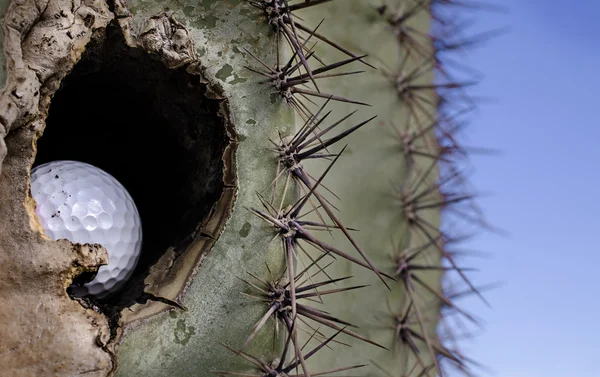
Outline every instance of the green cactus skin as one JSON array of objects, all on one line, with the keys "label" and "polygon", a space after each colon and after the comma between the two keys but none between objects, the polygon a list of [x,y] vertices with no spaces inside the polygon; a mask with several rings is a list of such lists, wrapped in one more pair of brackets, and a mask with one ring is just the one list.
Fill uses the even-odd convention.
[{"label": "green cactus skin", "polygon": [[[367,108],[358,108],[358,113],[352,117],[367,118],[377,115],[373,123],[359,130],[343,141],[349,145],[336,167],[328,176],[324,184],[339,197],[340,217],[344,224],[359,229],[355,236],[358,243],[368,251],[375,264],[392,275],[396,266],[392,258],[404,248],[423,246],[428,241],[409,227],[396,191],[402,183],[415,182],[394,130],[405,131],[408,123],[416,131],[412,110],[422,122],[436,113],[436,106],[426,102],[435,102],[435,94],[432,90],[422,91],[426,101],[419,101],[422,108],[415,108],[401,98],[390,74],[409,73],[425,65],[415,52],[405,63],[408,48],[400,43],[387,19],[391,9],[398,8],[410,9],[415,6],[413,1],[388,1],[390,9],[382,16],[376,11],[382,1],[335,1],[298,14],[304,19],[311,20],[312,28],[322,19],[326,20],[318,31],[358,54],[368,54],[367,60],[377,67],[345,80],[323,80],[319,84],[322,91],[329,92],[373,105]],[[358,332],[386,347],[390,351],[363,344],[358,340],[343,336],[339,340],[352,345],[348,347],[336,345],[334,351],[324,350],[309,361],[315,371],[338,368],[357,363],[371,364],[366,369],[372,376],[415,376],[434,363],[425,343],[416,340],[422,364],[412,371],[418,360],[407,345],[398,338],[393,315],[407,309],[411,299],[402,280],[391,284],[390,292],[372,273],[345,261],[338,260],[328,270],[332,277],[353,276],[350,280],[339,283],[339,286],[370,285],[362,289],[329,297],[324,306],[331,314],[359,326]],[[413,319],[411,329],[436,341],[436,328],[439,321],[439,305],[430,305],[435,296],[415,282],[415,304],[411,311]],[[429,29],[429,13],[426,7],[408,20],[408,25],[425,35]],[[411,263],[437,267],[441,263],[439,253],[429,247]],[[435,292],[440,292],[441,271],[430,270],[416,273]],[[334,119],[357,109],[355,105],[340,102],[329,105]],[[321,45],[316,47],[318,55],[327,62],[343,59],[342,54]],[[439,207],[420,213],[429,224],[439,228]],[[432,81],[433,71],[431,67],[422,67],[424,73],[411,85],[428,84]],[[431,159],[417,156],[414,169],[426,170],[431,163]],[[308,168],[317,177],[326,164],[313,162]],[[345,238],[337,236],[331,242],[341,248],[347,248]],[[422,330],[415,317],[415,307],[425,319]],[[428,54],[431,47],[418,38],[418,42]],[[360,69],[359,63],[354,63],[347,71]],[[428,175],[428,180],[435,179],[437,168]],[[362,370],[344,372],[349,376]],[[435,143],[429,131],[427,137]],[[341,28],[342,24],[353,26]],[[339,147],[330,152],[339,152]]]},{"label": "green cactus skin", "polygon": [[[440,231],[444,224],[443,209],[474,199],[460,182],[460,147],[454,143],[453,112],[443,108],[450,92],[460,92],[463,85],[447,79],[445,85],[435,87],[433,57],[443,48],[429,37],[434,7],[460,7],[462,3],[446,0],[313,0],[270,3],[294,8],[292,14],[283,12],[286,31],[267,22],[265,0],[185,1],[117,0],[109,2],[128,43],[152,50],[157,46],[140,45],[140,34],[155,32],[148,20],[170,20],[188,32],[192,42],[191,55],[170,68],[188,67],[190,74],[201,76],[226,102],[235,133],[235,204],[226,225],[207,254],[185,261],[188,280],[183,288],[151,287],[166,302],[139,304],[121,310],[114,346],[114,364],[110,376],[249,376],[266,377],[355,376],[416,377],[446,375],[446,364],[471,374],[469,359],[459,353],[440,330],[447,310],[471,319],[449,300],[458,292],[446,287],[456,273],[453,256],[446,246],[455,239]],[[309,139],[341,119],[345,120],[320,136],[321,141],[343,134],[334,144],[309,156],[288,155],[302,160],[288,166],[278,155],[282,147],[306,130],[307,118],[316,113],[312,123],[331,111],[319,127],[304,135]],[[280,81],[269,81],[269,70],[283,66],[292,56],[296,59],[290,76],[301,76],[282,91]],[[314,31],[301,54],[286,42],[285,32],[296,43],[292,21],[303,38]],[[278,283],[288,292],[281,307],[265,292]],[[305,220],[304,229],[286,227]],[[301,173],[311,177],[303,184],[298,179]],[[305,287],[322,284],[318,293]],[[411,145],[409,131],[418,134]],[[310,158],[315,154],[328,154],[327,158]],[[459,100],[454,111],[464,111]],[[161,269],[166,260],[161,260],[154,269]],[[465,291],[479,293],[470,284]],[[319,144],[313,141],[304,151]],[[0,0],[0,10],[8,3]],[[468,283],[463,275],[457,281]]]},{"label": "green cactus skin", "polygon": [[[438,355],[441,363],[460,364],[466,362],[443,346],[436,331],[440,322],[443,270],[439,268],[443,255],[428,237],[439,238],[440,214],[441,203],[449,203],[449,198],[444,199],[435,184],[441,170],[433,157],[441,154],[433,129],[425,130],[437,117],[437,94],[433,87],[400,93],[396,74],[408,76],[407,85],[431,85],[435,68],[428,63],[434,48],[424,36],[430,29],[430,10],[414,1],[356,1],[332,2],[298,14],[303,19],[312,20],[312,28],[322,19],[326,19],[318,31],[358,54],[367,54],[378,70],[368,70],[348,80],[324,80],[319,84],[322,91],[329,92],[373,105],[358,112],[362,118],[378,115],[375,123],[359,130],[343,141],[350,146],[324,184],[340,198],[341,220],[349,226],[357,228],[356,240],[368,251],[375,264],[388,273],[399,272],[398,259],[406,252],[416,255],[404,268],[403,273],[412,268],[410,278],[399,277],[388,292],[376,276],[347,261],[337,261],[328,270],[332,277],[351,276],[355,278],[339,283],[340,287],[367,284],[367,288],[329,297],[325,307],[333,315],[359,326],[359,333],[391,350],[371,347],[344,335],[341,340],[353,347],[337,347],[332,353],[329,349],[312,358],[309,365],[316,370],[339,368],[357,362],[370,363],[368,374],[375,376],[401,376],[434,375],[442,372],[436,361]],[[436,188],[416,201],[417,205],[432,204],[430,208],[417,210],[419,225],[411,225],[407,207],[398,196],[412,186],[418,194]],[[399,134],[427,130],[424,136],[416,140],[415,149],[429,155],[417,154],[403,148]],[[319,56],[326,61],[343,59],[343,55],[322,45],[315,47]],[[337,102],[329,106],[335,118],[352,112],[357,106]],[[398,34],[400,28],[409,28],[414,47],[400,40]],[[408,13],[415,12],[394,27],[389,21],[395,14]],[[324,170],[325,163],[313,163],[308,170],[317,177]],[[340,248],[348,247],[344,237],[337,237],[332,243]],[[347,70],[359,69],[358,63]],[[408,278],[414,288],[407,288]],[[405,327],[398,318],[407,320]],[[415,183],[425,176],[424,183]],[[341,29],[341,24],[352,25]]]}]

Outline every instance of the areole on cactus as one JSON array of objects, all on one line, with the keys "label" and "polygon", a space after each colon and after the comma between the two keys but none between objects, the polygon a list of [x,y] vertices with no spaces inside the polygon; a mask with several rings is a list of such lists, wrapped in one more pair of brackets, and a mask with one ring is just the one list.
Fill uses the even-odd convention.
[{"label": "areole on cactus", "polygon": [[[459,141],[463,116],[475,107],[465,91],[470,82],[457,79],[445,65],[444,54],[478,43],[480,36],[464,38],[457,14],[479,4],[452,0],[236,0],[211,1],[83,0],[2,0],[5,83],[0,94],[0,272],[0,366],[6,375],[25,376],[304,376],[375,376],[408,377],[446,375],[450,366],[470,376],[475,363],[459,351],[452,333],[451,315],[478,324],[474,317],[460,308],[454,299],[481,291],[471,283],[457,251],[451,248],[469,232],[465,224],[486,226],[461,168],[468,151]],[[109,254],[103,246],[49,240],[34,211],[36,204],[29,191],[31,168],[40,164],[66,158],[96,165],[121,180],[138,206],[144,228],[143,252],[134,274],[122,290],[106,298],[72,297],[67,287],[105,265]]]}]

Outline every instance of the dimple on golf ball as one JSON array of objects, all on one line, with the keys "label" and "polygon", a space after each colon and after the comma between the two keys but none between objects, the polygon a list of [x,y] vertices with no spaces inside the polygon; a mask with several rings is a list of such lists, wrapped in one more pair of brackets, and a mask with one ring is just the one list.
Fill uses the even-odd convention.
[{"label": "dimple on golf ball", "polygon": [[77,296],[93,295],[99,297],[104,297],[120,289],[131,276],[140,256],[142,240],[142,232],[140,216],[132,198],[123,186],[113,177],[99,168],[86,163],[75,161],[56,161],[37,166],[31,172],[31,193],[37,204],[36,213],[47,235],[54,240],[67,239],[74,243],[98,243],[105,247],[109,255],[109,264],[100,267],[95,278],[83,286],[73,287],[73,293]]}]

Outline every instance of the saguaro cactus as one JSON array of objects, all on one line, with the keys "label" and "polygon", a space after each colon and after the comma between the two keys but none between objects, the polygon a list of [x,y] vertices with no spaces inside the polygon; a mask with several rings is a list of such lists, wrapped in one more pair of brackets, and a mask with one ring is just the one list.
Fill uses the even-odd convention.
[{"label": "saguaro cactus", "polygon": [[[479,41],[480,37],[464,38],[457,13],[479,5],[450,0],[223,0],[219,1],[79,0],[3,0],[3,89],[0,93],[0,297],[0,366],[6,375],[179,376],[378,376],[409,377],[443,375],[450,366],[470,375],[473,362],[456,348],[449,317],[476,320],[457,306],[453,299],[479,290],[470,283],[457,251],[451,247],[470,231],[463,223],[485,225],[460,169],[468,151],[459,144],[462,116],[473,107],[464,90],[469,83],[456,79],[445,66],[444,55]],[[68,287],[92,275],[109,257],[102,245],[78,245],[65,240],[50,241],[37,218],[29,187],[31,166],[58,159],[80,160],[98,166],[115,176],[128,188],[142,216],[145,242],[136,272],[124,289],[105,299],[71,297]]]}]

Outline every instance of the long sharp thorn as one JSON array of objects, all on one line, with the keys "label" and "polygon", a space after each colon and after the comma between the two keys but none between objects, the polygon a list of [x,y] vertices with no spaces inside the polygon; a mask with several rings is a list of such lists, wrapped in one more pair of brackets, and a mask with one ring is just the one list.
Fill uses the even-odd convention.
[{"label": "long sharp thorn", "polygon": [[377,117],[378,116],[374,116],[370,118],[347,130],[343,132],[338,135],[327,140],[323,143],[315,147],[303,152],[298,155],[300,159],[311,154],[316,153],[341,140],[355,131],[359,129]]},{"label": "long sharp thorn", "polygon": [[371,106],[370,104],[358,101],[355,101],[344,97],[331,95],[332,94],[326,94],[309,90],[301,89],[297,87],[294,87],[290,89],[294,93],[303,94],[307,95],[322,98],[326,98],[324,99],[330,98],[336,101],[367,106]]},{"label": "long sharp thorn", "polygon": [[[318,33],[314,33],[315,37],[319,39],[342,52],[352,57],[356,57],[357,55],[337,44],[325,37],[325,36]],[[310,33],[310,29],[300,24],[296,23],[296,27],[299,29],[308,33]],[[369,63],[361,59],[360,60],[361,62],[366,65],[376,70],[377,68]]]},{"label": "long sharp thorn", "polygon": [[298,202],[296,206],[292,207],[290,214],[292,218],[296,218],[299,214],[303,207],[312,195],[314,195],[316,190],[326,176],[333,166],[337,161],[346,148],[346,145],[342,150],[336,157],[329,165],[319,179],[314,185],[310,186],[309,191],[302,200]]},{"label": "long sharp thorn", "polygon": [[301,3],[290,5],[287,8],[290,12],[318,5],[329,2],[334,0],[311,0]]}]

